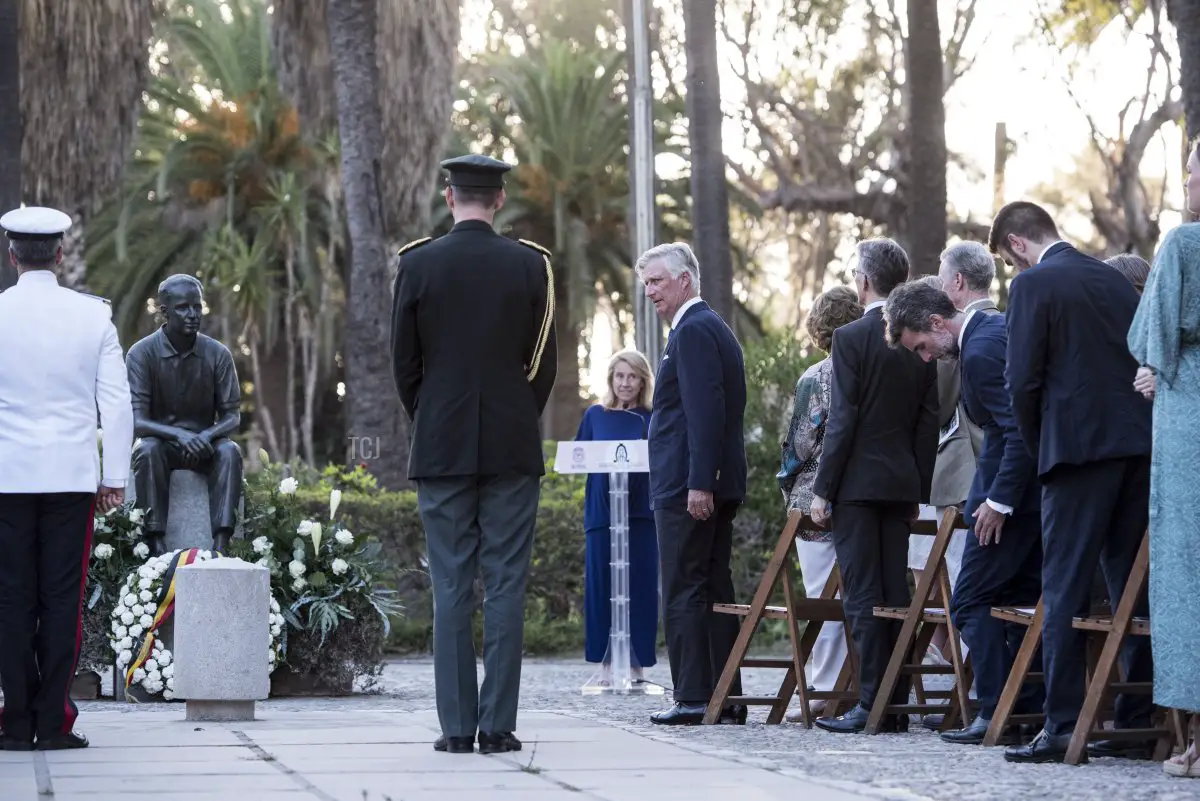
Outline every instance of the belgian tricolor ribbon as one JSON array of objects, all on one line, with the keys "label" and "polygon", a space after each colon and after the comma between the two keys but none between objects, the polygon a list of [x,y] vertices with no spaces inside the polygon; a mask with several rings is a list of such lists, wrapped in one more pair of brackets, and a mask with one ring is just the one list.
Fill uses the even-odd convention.
[{"label": "belgian tricolor ribbon", "polygon": [[197,562],[201,549],[193,548],[177,552],[172,559],[163,577],[152,625],[144,631],[134,650],[135,656],[126,669],[125,682],[126,690],[132,684],[134,673],[148,661],[153,651],[153,645],[157,638],[156,634],[160,625],[172,615],[175,603],[176,582],[176,568]]}]

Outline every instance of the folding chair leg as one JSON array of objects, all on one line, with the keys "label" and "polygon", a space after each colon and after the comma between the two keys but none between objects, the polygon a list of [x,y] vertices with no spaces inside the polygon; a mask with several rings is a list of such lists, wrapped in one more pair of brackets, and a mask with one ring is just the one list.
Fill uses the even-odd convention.
[{"label": "folding chair leg", "polygon": [[1027,629],[1001,694],[983,743],[987,747],[997,746],[1014,708],[1029,673],[1033,661],[1041,642],[1044,613],[1043,601],[1039,598],[1032,620]]}]

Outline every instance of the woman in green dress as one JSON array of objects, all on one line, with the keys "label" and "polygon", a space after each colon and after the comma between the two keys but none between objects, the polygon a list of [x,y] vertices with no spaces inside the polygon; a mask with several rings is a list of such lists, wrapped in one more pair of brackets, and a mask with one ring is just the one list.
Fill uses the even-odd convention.
[{"label": "woman in green dress", "polygon": [[[1196,611],[1200,603],[1200,487],[1194,476],[1200,462],[1200,330],[1200,223],[1187,223],[1170,231],[1161,244],[1128,336],[1130,351],[1142,366],[1134,387],[1154,399],[1150,505],[1150,563],[1149,586],[1151,637],[1154,661],[1154,702],[1160,706],[1191,712],[1190,743],[1185,752],[1166,761],[1163,769],[1170,775],[1200,778],[1200,626],[1196,626]],[[1189,211],[1200,214],[1200,154],[1194,146],[1188,162],[1187,194]]]}]

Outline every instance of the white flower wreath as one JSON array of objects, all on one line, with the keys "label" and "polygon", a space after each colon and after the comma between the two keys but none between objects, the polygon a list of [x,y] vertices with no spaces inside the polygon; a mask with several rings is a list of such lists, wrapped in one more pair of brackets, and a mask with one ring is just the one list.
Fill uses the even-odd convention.
[{"label": "white flower wreath", "polygon": [[[158,557],[151,557],[140,567],[129,574],[122,586],[111,616],[112,621],[110,643],[116,657],[116,665],[123,675],[136,658],[145,634],[152,631],[155,635],[150,654],[144,664],[134,671],[131,684],[136,684],[152,696],[160,695],[167,700],[174,698],[174,657],[158,637],[154,624],[157,613],[157,601],[162,588],[163,578],[178,550]],[[281,650],[284,619],[277,601],[272,595],[270,600],[269,673],[276,669]],[[199,550],[195,562],[210,560],[215,557],[211,551]]]}]

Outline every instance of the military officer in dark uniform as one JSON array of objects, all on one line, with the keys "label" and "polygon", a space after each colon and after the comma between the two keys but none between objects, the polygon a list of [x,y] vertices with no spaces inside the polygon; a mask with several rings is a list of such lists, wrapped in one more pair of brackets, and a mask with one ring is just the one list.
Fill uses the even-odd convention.
[{"label": "military officer in dark uniform", "polygon": [[[425,528],[434,598],[435,693],[442,734],[434,749],[454,753],[472,753],[477,734],[481,754],[521,750],[515,731],[523,646],[524,600],[544,461],[539,422],[555,380],[557,356],[554,329],[554,287],[549,252],[533,242],[510,240],[494,231],[493,218],[504,202],[503,176],[511,166],[487,157],[471,155],[442,162],[449,175],[444,195],[456,223],[445,237],[415,241],[401,248],[393,304],[392,350],[396,387],[412,425],[409,476],[417,485],[419,510]],[[481,569],[484,583],[484,682],[478,687],[472,621],[476,572]]]}]

